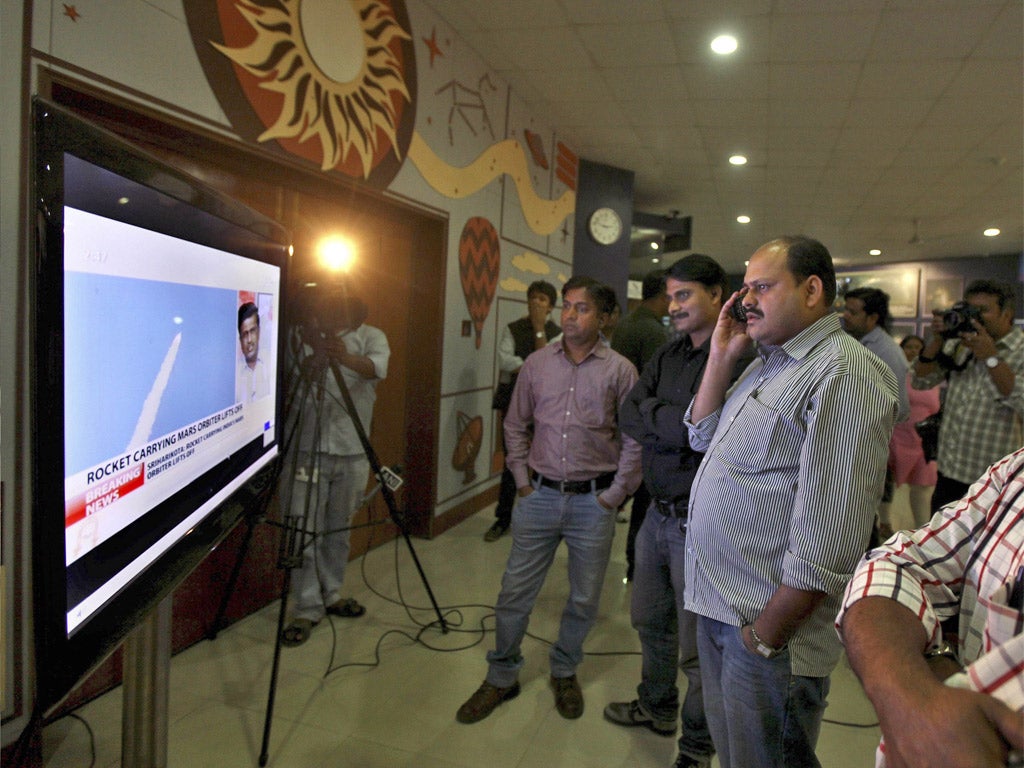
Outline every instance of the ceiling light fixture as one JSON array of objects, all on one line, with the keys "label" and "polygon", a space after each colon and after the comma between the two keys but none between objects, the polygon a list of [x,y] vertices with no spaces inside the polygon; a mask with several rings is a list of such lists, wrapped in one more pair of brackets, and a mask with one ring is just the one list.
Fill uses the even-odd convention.
[{"label": "ceiling light fixture", "polygon": [[739,215],[736,219],[737,222],[743,224],[748,224],[751,220],[749,216],[745,215]]},{"label": "ceiling light fixture", "polygon": [[657,241],[654,241],[650,242],[650,248],[653,250],[658,250],[660,246],[658,242]]},{"label": "ceiling light fixture", "polygon": [[987,237],[993,237],[998,236],[1002,231],[998,228],[993,227],[984,230],[983,234]]},{"label": "ceiling light fixture", "polygon": [[869,255],[874,256],[878,256],[882,254],[881,250],[877,249],[873,249],[869,250]]},{"label": "ceiling light fixture", "polygon": [[660,259],[657,257],[652,257],[651,261],[652,261],[653,264],[657,264],[660,263]]},{"label": "ceiling light fixture", "polygon": [[747,164],[747,158],[742,155],[737,154],[729,157],[729,163],[738,166]]},{"label": "ceiling light fixture", "polygon": [[731,54],[737,50],[738,46],[738,42],[736,38],[730,35],[723,34],[718,36],[713,39],[710,45],[712,51],[720,55],[726,55]]}]

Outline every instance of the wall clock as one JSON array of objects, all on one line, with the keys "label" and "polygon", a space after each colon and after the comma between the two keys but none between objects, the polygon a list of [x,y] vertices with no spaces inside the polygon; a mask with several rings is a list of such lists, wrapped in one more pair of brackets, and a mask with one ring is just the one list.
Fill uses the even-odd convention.
[{"label": "wall clock", "polygon": [[588,229],[591,236],[596,242],[602,245],[609,245],[617,241],[623,232],[622,220],[616,211],[608,207],[601,207],[592,212],[588,221]]}]

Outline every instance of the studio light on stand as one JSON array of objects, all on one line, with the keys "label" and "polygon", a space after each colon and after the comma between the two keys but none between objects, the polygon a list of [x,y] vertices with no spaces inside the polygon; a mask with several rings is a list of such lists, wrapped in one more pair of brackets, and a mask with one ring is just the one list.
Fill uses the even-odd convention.
[{"label": "studio light on stand", "polygon": [[[268,702],[259,765],[264,767],[268,762],[269,739],[292,570],[302,565],[304,553],[320,537],[337,531],[317,531],[314,518],[310,514],[319,468],[321,434],[330,426],[325,424],[325,398],[337,399],[352,423],[377,485],[360,500],[359,509],[363,509],[378,492],[385,501],[392,521],[400,531],[434,609],[442,632],[447,634],[448,628],[411,541],[405,514],[397,505],[394,493],[402,486],[401,469],[382,466],[362,423],[341,369],[336,342],[358,328],[366,318],[366,305],[350,294],[348,274],[355,260],[355,250],[350,241],[333,237],[322,240],[317,249],[323,274],[299,284],[290,298],[287,350],[291,358],[289,377],[285,384],[286,397],[284,455],[279,494],[282,504],[282,528],[278,564],[284,571]],[[299,476],[306,477],[300,514],[292,514],[298,505],[292,501]],[[299,459],[301,453],[308,453],[305,466],[300,466]],[[328,376],[333,377],[335,388],[328,388]]]}]

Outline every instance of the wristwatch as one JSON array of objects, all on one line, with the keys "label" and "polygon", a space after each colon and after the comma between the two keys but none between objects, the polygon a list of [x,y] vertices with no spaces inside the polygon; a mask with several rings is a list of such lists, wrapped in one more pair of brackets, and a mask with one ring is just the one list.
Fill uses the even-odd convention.
[{"label": "wristwatch", "polygon": [[754,640],[756,652],[760,655],[767,659],[771,659],[779,654],[785,649],[786,645],[776,648],[763,641],[758,635],[752,623],[746,626],[750,627],[752,639]]},{"label": "wristwatch", "polygon": [[943,641],[941,644],[924,652],[924,658],[927,660],[938,657],[947,657],[959,663],[956,650],[948,641]]},{"label": "wristwatch", "polygon": [[985,359],[985,364],[988,369],[992,369],[996,368],[999,364],[1001,360],[998,356],[994,355]]}]

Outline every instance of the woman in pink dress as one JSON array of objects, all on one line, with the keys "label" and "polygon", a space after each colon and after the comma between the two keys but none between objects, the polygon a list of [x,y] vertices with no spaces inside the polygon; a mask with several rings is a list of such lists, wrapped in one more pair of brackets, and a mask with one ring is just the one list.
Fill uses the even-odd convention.
[{"label": "woman in pink dress", "polygon": [[[890,462],[893,469],[895,488],[909,483],[910,506],[915,528],[922,525],[931,517],[930,500],[936,482],[937,472],[935,461],[925,461],[921,438],[913,426],[928,416],[939,411],[941,407],[940,386],[925,390],[913,389],[909,384],[912,369],[908,374],[907,388],[910,404],[910,415],[908,419],[895,425],[890,444]],[[901,341],[901,346],[908,360],[912,362],[924,347],[924,342],[919,336],[909,335]],[[891,532],[889,509],[882,509],[880,516],[880,532],[885,539]]]}]

